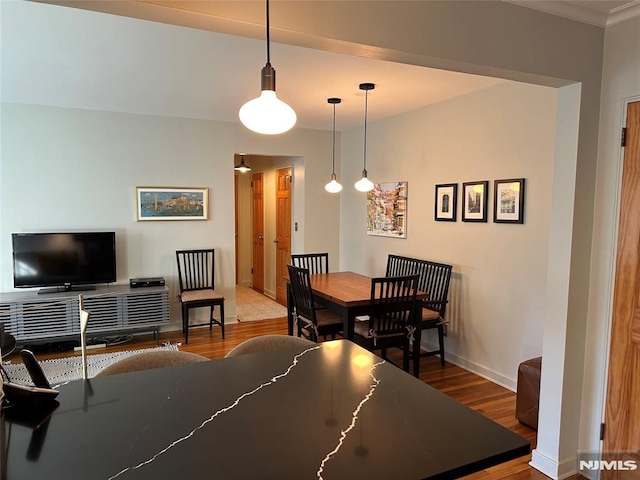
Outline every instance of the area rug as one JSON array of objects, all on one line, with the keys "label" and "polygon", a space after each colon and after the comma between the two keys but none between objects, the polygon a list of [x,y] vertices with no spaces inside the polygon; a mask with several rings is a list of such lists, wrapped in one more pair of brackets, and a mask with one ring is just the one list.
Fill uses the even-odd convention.
[{"label": "area rug", "polygon": [[[58,385],[73,380],[82,379],[82,358],[80,354],[75,356],[41,361],[39,362],[48,380],[51,385]],[[162,346],[144,349],[132,350],[111,353],[87,355],[87,373],[89,378],[93,377],[100,371],[106,367],[124,358],[140,353],[162,350],[178,350],[178,344],[166,344]],[[23,364],[3,364],[4,371],[6,371],[12,382],[22,384],[32,384],[29,374]]]},{"label": "area rug", "polygon": [[238,322],[247,322],[286,317],[287,315],[287,309],[283,306],[268,297],[257,292],[250,287],[240,286],[236,286],[236,311]]}]

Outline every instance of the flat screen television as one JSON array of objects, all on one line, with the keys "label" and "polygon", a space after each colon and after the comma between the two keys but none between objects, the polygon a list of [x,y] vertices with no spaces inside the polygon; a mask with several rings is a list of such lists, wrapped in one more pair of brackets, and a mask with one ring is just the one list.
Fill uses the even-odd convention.
[{"label": "flat screen television", "polygon": [[14,288],[39,287],[53,287],[40,290],[38,293],[78,290],[91,290],[98,284],[116,282],[115,232],[75,232],[71,233],[12,233]]}]

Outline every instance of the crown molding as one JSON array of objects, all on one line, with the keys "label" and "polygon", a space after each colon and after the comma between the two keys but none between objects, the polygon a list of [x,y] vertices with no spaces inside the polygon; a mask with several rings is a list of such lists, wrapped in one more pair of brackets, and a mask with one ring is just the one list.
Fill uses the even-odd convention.
[{"label": "crown molding", "polygon": [[640,16],[640,0],[636,0],[634,1],[619,7],[612,9],[608,17],[607,21],[606,26],[611,26],[629,19]]},{"label": "crown molding", "polygon": [[633,0],[608,12],[602,12],[586,6],[590,2],[564,1],[542,0],[504,0],[510,3],[549,13],[585,23],[601,27],[605,27],[610,26],[640,15],[640,0]]}]

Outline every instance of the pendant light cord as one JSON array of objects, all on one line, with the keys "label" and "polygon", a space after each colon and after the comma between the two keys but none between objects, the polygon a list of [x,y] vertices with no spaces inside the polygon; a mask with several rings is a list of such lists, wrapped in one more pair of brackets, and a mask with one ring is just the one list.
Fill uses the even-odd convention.
[{"label": "pendant light cord", "polygon": [[365,90],[365,111],[364,132],[364,147],[363,164],[365,172],[366,170],[366,163],[367,155],[366,157],[367,149],[367,126],[368,104],[368,90]]},{"label": "pendant light cord", "polygon": [[267,54],[267,64],[270,65],[270,37],[269,28],[270,24],[269,17],[269,0],[266,0],[266,32]]},{"label": "pendant light cord", "polygon": [[332,169],[332,173],[335,177],[335,134],[336,128],[335,130],[336,109],[336,105],[334,102],[333,107],[333,148]]}]

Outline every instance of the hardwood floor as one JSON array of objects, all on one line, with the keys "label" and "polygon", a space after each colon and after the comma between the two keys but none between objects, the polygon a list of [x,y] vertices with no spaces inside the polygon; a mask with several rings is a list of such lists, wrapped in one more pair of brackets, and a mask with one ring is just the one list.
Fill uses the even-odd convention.
[{"label": "hardwood floor", "polygon": [[[441,369],[439,359],[434,356],[421,359],[420,379],[435,388],[519,434],[530,441],[533,449],[536,444],[536,431],[519,423],[515,417],[515,394],[508,390],[448,362],[445,367]],[[286,318],[225,325],[226,338],[222,341],[219,328],[215,326],[211,333],[207,327],[191,329],[189,333],[189,345],[180,345],[180,350],[196,353],[212,359],[221,358],[236,345],[251,337],[268,334],[287,334]],[[470,480],[516,479],[544,480],[548,478],[528,465],[530,455],[476,473],[463,478]],[[164,342],[182,343],[184,339],[180,331],[160,334],[157,342],[152,335],[139,335],[128,343],[94,350],[90,353],[103,353],[151,347]],[[77,355],[77,352],[57,352],[53,350],[43,350],[36,353],[39,360]],[[20,362],[20,355],[14,355],[9,359],[14,362]],[[390,354],[392,360],[401,359],[399,353],[397,358]],[[573,476],[575,480],[583,477]]]}]

